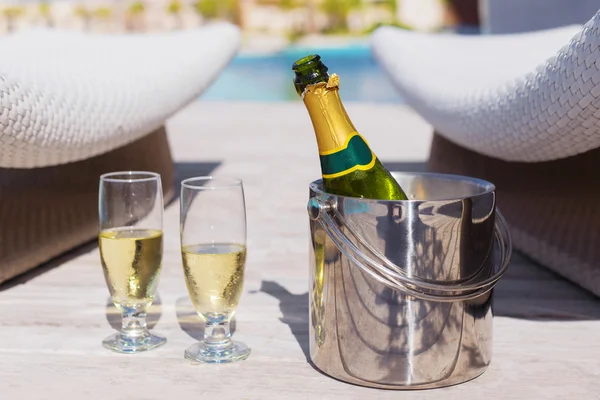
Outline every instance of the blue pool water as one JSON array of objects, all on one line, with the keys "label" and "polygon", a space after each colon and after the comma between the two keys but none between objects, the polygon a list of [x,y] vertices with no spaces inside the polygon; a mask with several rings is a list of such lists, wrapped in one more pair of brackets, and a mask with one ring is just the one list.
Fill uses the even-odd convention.
[{"label": "blue pool water", "polygon": [[298,59],[306,55],[315,53],[320,54],[330,73],[337,73],[340,77],[340,94],[345,101],[382,102],[394,103],[401,102],[401,98],[395,91],[390,81],[382,70],[375,62],[367,45],[355,45],[342,48],[308,49],[290,47],[281,52],[267,55],[239,55],[234,59],[205,93],[201,97],[201,101],[301,101],[296,93],[292,82],[294,74],[291,69],[292,64]]}]

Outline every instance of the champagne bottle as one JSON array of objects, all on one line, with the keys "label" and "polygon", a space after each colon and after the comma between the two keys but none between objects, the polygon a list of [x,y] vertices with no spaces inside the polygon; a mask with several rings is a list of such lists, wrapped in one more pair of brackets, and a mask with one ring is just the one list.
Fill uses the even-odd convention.
[{"label": "champagne bottle", "polygon": [[311,55],[300,59],[293,64],[292,69],[295,73],[294,84],[298,93],[302,98],[312,121],[318,145],[324,188],[328,193],[345,196],[386,200],[406,200],[407,196],[397,182],[379,160],[364,139],[357,131],[347,114],[339,96],[339,77],[335,74],[328,75],[328,68],[323,64],[319,55]]}]

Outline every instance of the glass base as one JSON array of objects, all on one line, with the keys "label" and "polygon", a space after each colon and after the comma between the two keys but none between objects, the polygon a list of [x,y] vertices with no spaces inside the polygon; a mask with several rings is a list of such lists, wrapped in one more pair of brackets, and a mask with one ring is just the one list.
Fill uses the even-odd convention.
[{"label": "glass base", "polygon": [[114,334],[104,339],[102,343],[104,347],[118,353],[129,354],[148,351],[160,346],[166,343],[166,338],[158,335],[147,332],[147,334],[140,336],[129,338],[119,333]]},{"label": "glass base", "polygon": [[221,351],[216,351],[208,346],[203,342],[199,342],[192,345],[185,350],[185,358],[194,361],[204,363],[227,363],[244,360],[250,355],[251,350],[248,346],[241,342],[233,341],[233,345]]}]

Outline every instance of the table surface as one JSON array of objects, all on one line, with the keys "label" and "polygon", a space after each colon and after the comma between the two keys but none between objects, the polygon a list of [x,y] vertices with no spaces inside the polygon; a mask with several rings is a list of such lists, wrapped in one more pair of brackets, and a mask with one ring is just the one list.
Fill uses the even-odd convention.
[{"label": "table surface", "polygon": [[[110,302],[95,244],[90,244],[0,287],[0,399],[122,399],[197,398],[212,395],[219,399],[386,399],[390,398],[440,399],[600,399],[600,300],[517,254],[495,291],[494,356],[488,371],[471,382],[438,390],[401,392],[366,388],[335,381],[308,364],[308,222],[305,208],[309,182],[320,177],[314,138],[308,116],[300,103],[196,103],[191,105],[169,121],[168,127],[179,178],[207,174],[236,175],[244,179],[248,219],[248,252],[245,289],[236,318],[235,339],[246,342],[253,350],[248,360],[228,365],[199,365],[182,358],[184,349],[202,337],[203,328],[188,299],[181,265],[178,230],[178,199],[165,207],[165,251],[157,304],[152,307],[149,320],[152,330],[167,336],[168,344],[149,352],[132,355],[115,354],[101,347],[101,341],[120,325],[120,316]],[[431,138],[431,127],[403,106],[348,104],[348,112],[380,158],[395,170],[422,170]]]}]

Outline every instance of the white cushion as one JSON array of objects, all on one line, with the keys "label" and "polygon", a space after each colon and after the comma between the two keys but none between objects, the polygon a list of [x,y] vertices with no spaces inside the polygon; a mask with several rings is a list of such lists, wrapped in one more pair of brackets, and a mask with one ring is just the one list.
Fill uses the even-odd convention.
[{"label": "white cushion", "polygon": [[199,96],[209,85],[237,52],[240,44],[239,28],[229,24],[215,24],[194,30],[155,34],[131,34],[107,35],[51,30],[33,30],[0,39],[0,167],[26,168],[56,165],[84,159],[110,151],[142,137],[160,126],[172,115]]},{"label": "white cushion", "polygon": [[600,11],[584,26],[573,26],[520,34],[470,36],[462,35],[416,33],[389,27],[380,28],[372,36],[373,55],[387,73],[403,98],[441,134],[450,140],[469,149],[504,160],[532,162],[553,160],[581,153],[600,146],[600,36]]}]

